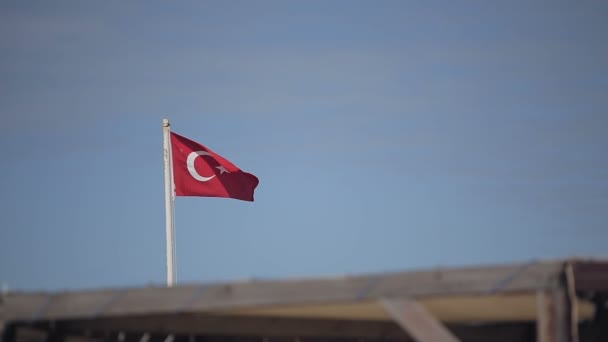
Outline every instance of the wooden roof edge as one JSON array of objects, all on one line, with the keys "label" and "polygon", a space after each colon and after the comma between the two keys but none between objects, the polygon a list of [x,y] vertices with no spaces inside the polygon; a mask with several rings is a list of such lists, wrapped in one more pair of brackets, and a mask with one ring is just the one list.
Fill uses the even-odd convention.
[{"label": "wooden roof edge", "polygon": [[[470,265],[419,267],[410,269],[373,272],[323,276],[310,276],[282,278],[278,277],[252,277],[240,279],[217,281],[180,283],[170,288],[163,284],[157,283],[149,283],[145,285],[136,285],[119,287],[115,286],[93,288],[46,290],[27,290],[11,289],[0,293],[0,297],[15,295],[58,295],[74,293],[92,293],[151,289],[155,289],[171,291],[182,288],[197,288],[202,286],[215,287],[273,284],[289,284],[313,282],[334,282],[367,279],[375,279],[385,277],[392,277],[404,275],[425,274],[431,273],[440,274],[464,272],[478,272],[486,270],[497,270],[524,267],[534,264],[556,269],[569,262],[576,263],[603,262],[599,259],[583,258],[576,257],[565,259],[533,259],[526,261]],[[604,260],[608,265],[608,258]]]},{"label": "wooden roof edge", "polygon": [[144,314],[165,314],[189,312],[211,312],[225,309],[285,305],[301,305],[319,303],[355,302],[394,297],[413,297],[496,294],[500,293],[529,292],[561,286],[564,265],[572,260],[543,260],[509,264],[442,268],[326,278],[245,281],[228,283],[195,284],[181,285],[170,288],[162,287],[153,287],[30,293],[18,292],[5,294],[0,302],[0,313],[3,309],[8,319],[33,321],[68,318],[89,318]]}]

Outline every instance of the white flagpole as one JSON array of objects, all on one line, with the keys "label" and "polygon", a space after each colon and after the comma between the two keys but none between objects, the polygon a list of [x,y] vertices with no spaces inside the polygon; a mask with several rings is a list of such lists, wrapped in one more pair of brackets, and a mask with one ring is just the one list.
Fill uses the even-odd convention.
[{"label": "white flagpole", "polygon": [[163,138],[164,160],[165,197],[166,232],[166,251],[167,273],[167,286],[170,287],[176,283],[175,266],[175,254],[174,249],[175,245],[174,216],[174,206],[173,183],[170,141],[170,124],[168,119],[163,119]]}]

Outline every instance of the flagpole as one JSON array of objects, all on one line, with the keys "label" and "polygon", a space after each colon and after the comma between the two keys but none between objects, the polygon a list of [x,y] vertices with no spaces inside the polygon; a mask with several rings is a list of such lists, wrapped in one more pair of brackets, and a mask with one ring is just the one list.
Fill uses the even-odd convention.
[{"label": "flagpole", "polygon": [[174,222],[174,206],[173,185],[172,169],[171,164],[170,135],[170,124],[168,119],[163,119],[163,138],[164,160],[165,199],[166,232],[166,251],[167,273],[167,286],[170,287],[176,283],[175,264],[175,254],[174,249],[175,245]]}]

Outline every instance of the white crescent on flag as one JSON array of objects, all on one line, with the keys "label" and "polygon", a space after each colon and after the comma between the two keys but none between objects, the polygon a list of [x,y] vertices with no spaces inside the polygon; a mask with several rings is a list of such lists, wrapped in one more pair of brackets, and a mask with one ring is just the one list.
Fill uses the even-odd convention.
[{"label": "white crescent on flag", "polygon": [[206,182],[214,178],[216,176],[214,175],[207,177],[200,175],[196,170],[194,166],[195,159],[199,156],[203,156],[205,155],[210,156],[212,155],[205,151],[197,151],[190,153],[187,158],[187,168],[191,176],[195,179],[202,182]]}]

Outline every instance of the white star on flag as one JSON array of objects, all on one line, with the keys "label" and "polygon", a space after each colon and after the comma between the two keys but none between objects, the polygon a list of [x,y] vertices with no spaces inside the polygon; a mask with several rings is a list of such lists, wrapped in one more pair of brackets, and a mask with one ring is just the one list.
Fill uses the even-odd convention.
[{"label": "white star on flag", "polygon": [[221,166],[216,166],[216,168],[220,171],[220,175],[224,173],[230,173],[224,166],[220,165]]}]

